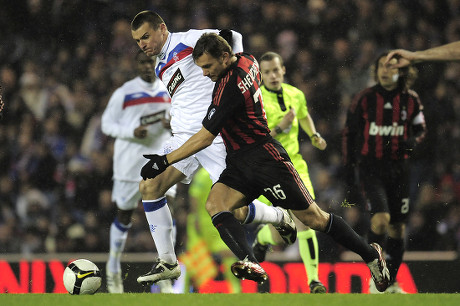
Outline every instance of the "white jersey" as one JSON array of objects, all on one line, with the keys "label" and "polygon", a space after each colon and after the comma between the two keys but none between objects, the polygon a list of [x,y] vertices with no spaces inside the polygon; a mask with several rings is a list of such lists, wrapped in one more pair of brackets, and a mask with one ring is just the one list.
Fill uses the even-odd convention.
[{"label": "white jersey", "polygon": [[[164,142],[170,138],[171,132],[163,127],[161,119],[168,115],[171,105],[169,96],[164,86],[161,82],[155,80],[154,84],[143,81],[139,76],[125,83],[113,93],[102,116],[102,130],[104,134],[111,136],[115,138],[113,162],[113,178],[117,180],[132,181],[139,182],[141,178],[140,173],[142,167],[147,161],[142,154],[149,154],[161,152]],[[142,124],[148,127],[147,137],[143,139],[134,137],[134,130]]]},{"label": "white jersey", "polygon": [[[212,92],[215,84],[207,77],[203,76],[202,69],[195,64],[192,57],[192,51],[201,35],[208,32],[219,33],[218,30],[206,29],[208,30],[190,30],[186,32],[170,33],[158,57],[155,71],[167,88],[168,92],[172,99],[171,106],[171,127],[173,134],[177,134],[184,133],[192,135],[199,131],[202,126],[202,121],[212,100]],[[232,31],[233,35],[233,51],[236,53],[243,51],[242,37],[239,33]]]}]

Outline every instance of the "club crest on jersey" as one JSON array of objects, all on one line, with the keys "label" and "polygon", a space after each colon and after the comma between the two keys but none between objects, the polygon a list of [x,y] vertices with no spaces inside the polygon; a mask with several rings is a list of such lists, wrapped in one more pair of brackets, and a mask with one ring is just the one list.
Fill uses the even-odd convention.
[{"label": "club crest on jersey", "polygon": [[179,61],[179,58],[177,54],[179,53],[175,52],[173,54],[173,58],[175,62]]},{"label": "club crest on jersey", "polygon": [[178,88],[181,83],[185,80],[179,68],[178,68],[172,76],[167,86],[168,94],[169,92],[170,97],[174,97],[173,96],[175,92]]},{"label": "club crest on jersey", "polygon": [[216,110],[217,109],[213,108],[209,111],[208,116],[208,120],[210,120],[216,111]]},{"label": "club crest on jersey", "polygon": [[407,112],[404,108],[401,112],[401,120],[406,120],[407,118]]}]

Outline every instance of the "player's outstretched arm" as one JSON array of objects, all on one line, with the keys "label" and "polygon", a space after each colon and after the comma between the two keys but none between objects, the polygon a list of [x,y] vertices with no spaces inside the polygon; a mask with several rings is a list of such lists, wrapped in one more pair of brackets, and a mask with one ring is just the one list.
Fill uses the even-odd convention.
[{"label": "player's outstretched arm", "polygon": [[166,155],[169,164],[172,164],[182,160],[194,154],[211,145],[216,136],[209,132],[206,128],[202,127],[200,131],[199,131],[187,140],[182,146],[177,149]]},{"label": "player's outstretched arm", "polygon": [[407,50],[399,49],[391,51],[388,55],[385,63],[389,63],[391,59],[395,58],[399,61],[391,67],[399,68],[407,66],[411,64],[428,61],[460,61],[460,41],[455,42],[421,51],[412,52]]}]

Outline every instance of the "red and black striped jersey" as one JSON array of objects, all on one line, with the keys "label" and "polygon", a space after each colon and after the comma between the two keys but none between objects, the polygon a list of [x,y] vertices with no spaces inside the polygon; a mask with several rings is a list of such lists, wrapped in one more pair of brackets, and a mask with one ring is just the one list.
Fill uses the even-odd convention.
[{"label": "red and black striped jersey", "polygon": [[348,111],[345,127],[342,133],[342,145],[343,161],[345,165],[354,163],[358,160],[365,161],[383,160],[390,161],[407,159],[417,143],[421,142],[425,135],[426,128],[422,105],[418,96],[413,90],[403,91],[399,89],[388,91],[378,84],[362,91],[355,96]]},{"label": "red and black striped jersey", "polygon": [[223,139],[228,153],[235,152],[249,146],[267,141],[270,131],[267,124],[266,116],[264,110],[260,86],[261,82],[261,76],[258,63],[252,55],[240,52],[237,56],[237,61],[232,64],[227,71],[216,83],[213,92],[212,102],[203,121],[203,126],[209,131],[215,135],[221,133]]}]

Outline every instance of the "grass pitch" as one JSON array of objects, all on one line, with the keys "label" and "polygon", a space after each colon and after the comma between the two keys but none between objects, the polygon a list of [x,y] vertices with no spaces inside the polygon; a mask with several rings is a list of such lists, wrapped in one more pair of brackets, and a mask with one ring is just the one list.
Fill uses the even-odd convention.
[{"label": "grass pitch", "polygon": [[358,294],[326,294],[322,295],[300,294],[265,294],[261,293],[251,294],[199,294],[195,293],[185,294],[168,294],[134,293],[119,294],[97,293],[91,296],[74,296],[67,294],[0,294],[0,306],[40,306],[59,305],[70,306],[95,305],[124,306],[140,305],[145,306],[149,305],[174,306],[224,306],[228,305],[235,306],[257,306],[261,305],[292,306],[302,305],[311,306],[344,306],[349,305],[358,306],[362,305],[369,306],[397,306],[401,305],[408,306],[440,305],[444,306],[453,305],[460,305],[460,294],[411,294],[403,295],[397,294],[393,295],[385,294],[380,295]]}]

